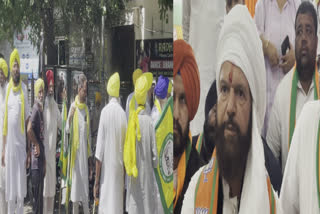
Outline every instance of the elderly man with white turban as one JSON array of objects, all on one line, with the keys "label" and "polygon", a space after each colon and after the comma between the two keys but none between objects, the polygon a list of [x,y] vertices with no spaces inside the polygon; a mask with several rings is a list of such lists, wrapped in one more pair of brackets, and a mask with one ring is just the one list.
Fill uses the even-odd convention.
[{"label": "elderly man with white turban", "polygon": [[[2,134],[3,122],[4,114],[5,108],[4,110],[5,104],[6,91],[8,72],[8,67],[6,61],[2,58],[0,58],[0,154],[2,154],[2,145],[3,139]],[[0,213],[7,213],[7,204],[5,198],[5,168],[1,166],[0,167]]]},{"label": "elderly man with white turban", "polygon": [[31,173],[33,200],[32,199],[33,205],[33,213],[37,214],[39,213],[43,213],[43,195],[44,177],[46,173],[46,161],[44,144],[44,125],[43,110],[44,88],[44,82],[40,77],[35,83],[34,87],[35,101],[32,109],[32,113],[28,125],[27,130],[28,138],[32,145],[31,154]]},{"label": "elderly man with white turban", "polygon": [[227,15],[219,37],[217,53],[217,90],[218,94],[217,109],[217,134],[215,138],[216,145],[209,163],[198,170],[191,180],[183,202],[182,213],[277,213],[281,212],[281,207],[278,202],[277,196],[271,186],[269,177],[264,164],[265,160],[262,141],[260,136],[266,107],[266,83],[264,78],[265,74],[264,61],[261,42],[255,25],[246,7],[238,4]]},{"label": "elderly man with white turban", "polygon": [[56,188],[56,154],[57,134],[58,128],[61,129],[62,127],[62,121],[60,112],[57,104],[54,98],[54,76],[52,70],[48,70],[46,73],[47,87],[47,93],[44,104],[44,127],[45,129],[44,142],[46,161],[46,175],[44,179],[44,188],[43,192],[44,200],[43,209],[45,214],[52,214],[54,209],[54,199]]},{"label": "elderly man with white turban", "polygon": [[152,81],[152,75],[148,72],[139,77],[135,86],[135,98],[139,107],[132,112],[129,120],[124,149],[124,163],[126,172],[129,177],[128,186],[128,208],[129,214],[147,214],[155,212],[158,205],[156,198],[157,188],[155,181],[154,168],[156,168],[158,163],[156,143],[155,140],[155,133],[151,118],[146,111],[146,107],[147,93],[151,87]]},{"label": "elderly man with white turban", "polygon": [[27,185],[26,172],[26,166],[27,154],[26,150],[27,144],[25,127],[29,117],[29,109],[27,88],[20,78],[20,58],[17,49],[14,49],[10,56],[10,63],[11,77],[7,88],[5,102],[5,110],[3,126],[3,134],[2,166],[5,166],[5,178],[6,200],[8,203],[8,213],[13,213],[22,214],[23,212],[23,201],[26,194]]},{"label": "elderly man with white turban", "polygon": [[99,206],[99,213],[107,214],[108,213],[123,213],[124,197],[123,199],[124,187],[124,175],[123,154],[123,150],[127,125],[126,115],[120,104],[119,96],[120,84],[120,75],[116,72],[109,79],[107,87],[107,92],[109,95],[109,102],[102,110],[99,124],[97,140],[97,145],[95,154],[96,160],[96,174],[94,192],[94,197],[99,199],[101,203]]}]

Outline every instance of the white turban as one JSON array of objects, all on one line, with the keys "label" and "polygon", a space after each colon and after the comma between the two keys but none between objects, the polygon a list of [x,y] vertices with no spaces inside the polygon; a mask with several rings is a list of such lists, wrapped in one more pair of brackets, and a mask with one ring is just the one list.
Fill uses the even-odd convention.
[{"label": "white turban", "polygon": [[219,83],[221,68],[222,64],[226,61],[229,61],[241,69],[248,81],[253,100],[252,105],[252,110],[255,111],[257,127],[261,134],[266,108],[266,75],[262,44],[255,24],[246,6],[242,5],[236,5],[225,17],[223,26],[220,33],[218,42],[217,53],[217,70],[216,68],[217,89],[218,95],[220,94],[219,89]]}]

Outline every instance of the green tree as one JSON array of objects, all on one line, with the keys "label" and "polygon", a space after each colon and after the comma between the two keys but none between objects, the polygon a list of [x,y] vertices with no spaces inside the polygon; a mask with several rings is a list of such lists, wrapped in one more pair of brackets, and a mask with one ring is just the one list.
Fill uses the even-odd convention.
[{"label": "green tree", "polygon": [[[21,33],[24,28],[31,25],[31,33],[28,35],[32,42],[39,50],[41,39],[41,32],[43,32],[43,47],[44,51],[47,55],[47,64],[54,64],[57,62],[56,53],[56,46],[54,43],[56,33],[59,28],[63,29],[65,35],[69,35],[69,25],[76,22],[82,30],[86,31],[94,29],[97,29],[96,32],[100,32],[103,11],[102,8],[105,7],[105,26],[109,28],[120,21],[125,7],[125,2],[129,0],[0,0],[0,40],[6,40],[13,44],[13,37],[16,32]],[[173,0],[158,0],[160,19],[168,21],[168,11],[173,9]]]},{"label": "green tree", "polygon": [[159,10],[160,14],[160,18],[161,20],[165,20],[167,24],[168,22],[168,13],[169,9],[171,12],[173,8],[173,0],[158,0],[158,3],[160,11]]},{"label": "green tree", "polygon": [[31,25],[31,32],[29,37],[34,45],[39,49],[41,40],[41,32],[43,32],[44,45],[43,48],[48,57],[47,64],[54,64],[57,59],[55,58],[56,48],[54,43],[57,27],[57,23],[63,24],[63,28],[66,34],[68,34],[68,30],[71,23],[76,23],[84,30],[88,30],[101,27],[102,7],[106,6],[106,17],[110,18],[110,20],[118,15],[120,10],[124,9],[125,5],[123,0],[44,0],[4,0],[0,2],[0,40],[7,40],[13,45],[13,37],[15,32],[21,33],[24,28]]}]

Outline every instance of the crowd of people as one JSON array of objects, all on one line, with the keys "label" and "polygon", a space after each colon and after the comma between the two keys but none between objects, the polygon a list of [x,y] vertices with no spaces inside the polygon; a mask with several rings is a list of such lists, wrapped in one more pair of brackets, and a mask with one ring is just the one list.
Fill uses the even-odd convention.
[{"label": "crowd of people", "polygon": [[[87,104],[88,80],[84,74],[79,75],[73,87],[76,96],[68,109],[66,102],[66,91],[62,91],[63,102],[61,112],[54,98],[54,71],[48,70],[43,80],[39,78],[34,84],[34,105],[29,107],[27,86],[20,79],[20,59],[18,51],[14,49],[10,56],[9,67],[4,59],[0,57],[0,149],[1,155],[0,178],[0,213],[23,213],[23,205],[27,190],[26,168],[30,168],[32,188],[32,204],[34,213],[53,213],[55,208],[56,174],[61,176],[62,203],[67,212],[79,213],[80,206],[84,213],[89,213],[90,196],[94,198],[94,206],[101,213],[187,213],[320,213],[320,97],[318,61],[318,2],[294,0],[254,0],[250,1],[234,0],[216,1],[219,6],[205,30],[199,23],[208,20],[207,14],[211,14],[204,2],[184,1],[183,30],[184,38],[173,41],[173,84],[167,77],[159,76],[155,85],[153,74],[137,69],[132,73],[133,91],[127,98],[125,109],[120,104],[120,75],[116,72],[109,77],[106,88],[108,99],[108,104],[103,107],[101,93],[95,93],[96,107],[91,114]],[[157,128],[167,112],[172,112],[173,139],[166,135],[174,142],[172,154],[158,143]],[[60,173],[56,171],[57,130],[61,131]],[[157,175],[157,167],[162,164],[167,167],[161,176]],[[172,188],[163,189],[161,179],[167,180]],[[92,194],[89,181],[94,181]],[[173,111],[166,111],[172,103]],[[195,121],[203,121],[200,127]],[[203,16],[197,16],[203,11]]]},{"label": "crowd of people", "polygon": [[[205,47],[198,31],[188,31],[185,38],[174,41],[174,170],[174,213],[320,213],[320,136],[319,70],[317,66],[318,28],[317,2],[294,0],[256,0],[254,12],[248,10],[248,1],[226,0],[219,33],[209,34],[212,43]],[[195,14],[197,9],[209,10],[202,4],[190,9],[183,18],[188,20],[186,31],[195,20],[201,20]],[[200,132],[193,133],[191,123],[199,112],[205,120]],[[215,53],[210,54],[213,67],[209,74],[206,65],[208,56],[200,58],[210,51]],[[205,108],[199,109],[201,97],[206,97]],[[215,14],[215,22],[221,21],[219,15]],[[209,26],[203,24],[207,28],[218,28],[217,25]],[[203,85],[210,82],[209,87]],[[206,88],[203,95],[202,87]],[[213,45],[216,49],[209,49]],[[203,80],[205,74],[207,79]]]},{"label": "crowd of people", "polygon": [[[30,168],[30,172],[32,187],[32,212],[49,214],[55,212],[56,176],[57,172],[61,177],[61,202],[64,206],[66,212],[80,213],[80,205],[84,213],[89,213],[90,196],[94,198],[94,207],[101,213],[149,213],[153,212],[164,213],[163,207],[154,172],[158,165],[158,153],[156,141],[156,125],[162,115],[163,110],[167,105],[172,93],[172,81],[161,75],[153,87],[153,74],[137,68],[133,73],[134,92],[128,96],[126,110],[121,106],[120,95],[120,77],[117,72],[112,74],[108,80],[106,89],[108,96],[108,104],[102,108],[101,114],[99,110],[102,103],[100,93],[95,94],[97,107],[95,113],[90,115],[87,103],[88,80],[84,74],[80,74],[77,80],[77,95],[68,110],[66,103],[67,99],[66,90],[63,91],[63,102],[61,112],[54,98],[54,73],[51,69],[47,71],[44,79],[40,78],[34,82],[34,106],[29,106],[27,87],[20,78],[20,58],[17,48],[10,55],[9,67],[4,59],[0,57],[0,136],[1,161],[0,174],[0,213],[19,214],[24,213],[24,202],[27,192],[27,179],[26,168]],[[61,146],[58,172],[56,158],[57,145]],[[94,180],[93,194],[89,189],[89,180]],[[57,144],[58,129],[61,131],[61,144]]]}]

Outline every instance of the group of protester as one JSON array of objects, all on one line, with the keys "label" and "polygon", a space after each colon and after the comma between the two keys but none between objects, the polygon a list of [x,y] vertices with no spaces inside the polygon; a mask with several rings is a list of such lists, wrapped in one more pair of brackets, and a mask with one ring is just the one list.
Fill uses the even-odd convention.
[{"label": "group of protester", "polygon": [[28,101],[28,93],[26,85],[21,81],[20,74],[20,58],[17,49],[14,49],[10,56],[10,79],[7,84],[8,74],[8,66],[6,62],[2,57],[0,60],[0,79],[1,103],[0,107],[1,137],[1,172],[0,176],[1,182],[1,190],[0,207],[1,213],[19,213],[23,213],[24,198],[27,192],[26,168],[30,168],[32,180],[32,190],[34,198],[33,203],[33,211],[36,213],[53,213],[54,199],[55,192],[56,164],[55,156],[56,150],[57,129],[61,127],[61,118],[58,106],[54,100],[54,82],[53,73],[50,69],[46,74],[47,80],[47,95],[44,97],[45,86],[44,81],[40,78],[35,82],[34,87],[35,102],[31,110]]},{"label": "group of protester", "polygon": [[[201,53],[194,51],[192,46],[182,39],[174,40],[174,195],[174,213],[320,213],[320,204],[319,133],[320,127],[319,74],[317,66],[318,26],[317,6],[308,1],[290,0],[277,1],[257,0],[254,15],[250,14],[244,1],[228,0],[224,2],[226,11],[218,37],[211,39],[217,41],[212,60],[215,65],[211,74],[206,77],[212,81],[206,96],[203,131],[193,136],[191,135],[190,124],[198,112],[202,84],[200,72],[208,72],[198,60]],[[198,32],[192,31],[193,38]]]},{"label": "group of protester", "polygon": [[[155,137],[155,126],[160,118],[172,92],[172,82],[166,77],[160,76],[154,88],[153,85],[153,74],[149,72],[144,73],[139,68],[133,72],[134,92],[128,97],[126,111],[122,108],[120,100],[120,77],[118,73],[112,74],[108,80],[106,90],[108,94],[108,104],[91,121],[87,103],[88,80],[84,74],[80,74],[77,80],[77,95],[67,111],[66,96],[65,90],[61,113],[54,98],[54,73],[50,70],[46,71],[45,80],[39,78],[34,84],[34,92],[35,102],[30,110],[27,87],[20,79],[20,59],[18,51],[14,49],[10,56],[9,68],[4,58],[0,58],[0,136],[1,161],[0,174],[0,213],[23,213],[24,201],[27,191],[27,179],[26,168],[30,167],[32,187],[32,203],[33,213],[44,213],[48,214],[54,212],[54,199],[56,192],[56,173],[61,175],[61,201],[64,205],[68,213],[70,200],[73,213],[79,213],[80,204],[84,213],[89,213],[89,179],[92,175],[93,168],[95,168],[94,199],[100,213],[124,213],[125,209],[129,213],[150,213],[156,210],[159,213],[164,213],[161,202],[157,184],[155,180],[154,170],[158,165],[158,156]],[[57,131],[61,129],[61,148],[59,164],[61,171],[56,172]],[[101,95],[96,93],[96,99],[101,105]],[[94,149],[92,149],[92,139],[96,140]],[[95,123],[98,119],[99,123],[93,127],[90,123]],[[95,139],[90,134],[97,131]],[[124,198],[124,189],[126,189],[126,198]]]}]

